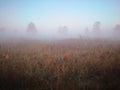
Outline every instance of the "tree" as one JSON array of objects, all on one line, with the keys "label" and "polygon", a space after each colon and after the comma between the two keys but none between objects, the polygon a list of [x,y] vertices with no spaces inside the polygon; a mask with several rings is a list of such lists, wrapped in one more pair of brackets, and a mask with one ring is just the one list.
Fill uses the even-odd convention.
[{"label": "tree", "polygon": [[114,29],[116,33],[117,32],[120,32],[120,25],[118,24],[117,24]]},{"label": "tree", "polygon": [[66,26],[63,26],[59,27],[59,32],[60,34],[64,34],[68,32],[68,27]]},{"label": "tree", "polygon": [[89,28],[87,26],[84,30],[86,34],[89,33]]},{"label": "tree", "polygon": [[36,33],[37,31],[35,24],[32,22],[28,24],[27,32],[30,33]]},{"label": "tree", "polygon": [[93,25],[93,31],[97,32],[100,31],[101,27],[101,22],[100,21],[96,21]]}]

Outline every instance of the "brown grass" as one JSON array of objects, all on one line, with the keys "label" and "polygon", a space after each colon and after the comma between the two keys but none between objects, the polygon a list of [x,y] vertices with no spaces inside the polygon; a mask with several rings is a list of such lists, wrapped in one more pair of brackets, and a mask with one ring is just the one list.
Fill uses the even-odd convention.
[{"label": "brown grass", "polygon": [[119,45],[120,45],[119,41],[101,40],[78,39],[77,39],[73,39],[69,40],[49,41],[40,41],[34,40],[36,41],[28,40],[19,40],[15,42],[11,41],[1,41],[0,44],[0,90],[111,90],[109,89],[116,90],[120,90],[120,49]]}]

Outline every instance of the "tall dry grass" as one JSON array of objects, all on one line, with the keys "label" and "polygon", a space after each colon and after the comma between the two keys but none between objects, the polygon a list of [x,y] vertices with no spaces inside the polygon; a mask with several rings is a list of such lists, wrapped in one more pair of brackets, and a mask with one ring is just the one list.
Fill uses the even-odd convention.
[{"label": "tall dry grass", "polygon": [[0,42],[0,90],[112,90],[120,90],[120,46],[119,48],[120,43],[117,41],[99,40],[79,39],[75,39],[73,40],[49,41],[27,41],[22,40],[15,42],[10,41],[8,42]]}]

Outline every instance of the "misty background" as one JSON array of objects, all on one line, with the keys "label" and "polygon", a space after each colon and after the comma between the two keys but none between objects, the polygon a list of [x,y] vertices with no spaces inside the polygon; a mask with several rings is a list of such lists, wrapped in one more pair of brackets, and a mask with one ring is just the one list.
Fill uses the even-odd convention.
[{"label": "misty background", "polygon": [[44,38],[54,38],[52,39],[59,38],[76,38],[87,37],[112,38],[120,38],[120,9],[119,11],[120,5],[120,1],[118,0],[18,0],[20,1],[14,0],[0,0],[0,38],[3,37],[15,37]]}]

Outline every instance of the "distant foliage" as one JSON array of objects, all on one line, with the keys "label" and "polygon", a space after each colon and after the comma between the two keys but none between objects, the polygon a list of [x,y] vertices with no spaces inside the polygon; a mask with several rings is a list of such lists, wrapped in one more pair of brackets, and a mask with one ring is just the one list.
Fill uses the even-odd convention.
[{"label": "distant foliage", "polygon": [[100,21],[96,21],[93,25],[93,31],[95,32],[99,32],[101,29],[101,22]]},{"label": "distant foliage", "polygon": [[32,22],[28,24],[27,32],[30,33],[36,33],[37,31],[35,24]]},{"label": "distant foliage", "polygon": [[58,29],[60,34],[66,34],[68,31],[68,27],[66,26],[60,26]]},{"label": "distant foliage", "polygon": [[117,24],[114,29],[116,33],[117,32],[120,32],[120,25],[118,24]]}]

